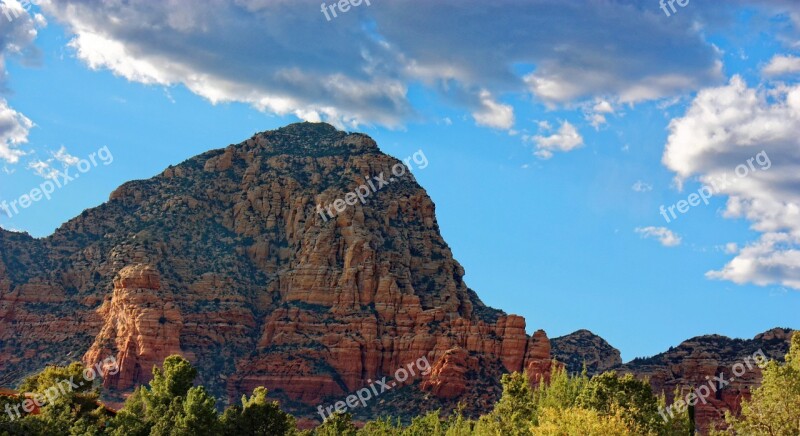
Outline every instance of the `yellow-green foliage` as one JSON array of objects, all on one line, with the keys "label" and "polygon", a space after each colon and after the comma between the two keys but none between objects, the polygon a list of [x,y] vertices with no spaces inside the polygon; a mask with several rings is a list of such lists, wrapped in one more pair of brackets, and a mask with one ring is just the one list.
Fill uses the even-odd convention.
[{"label": "yellow-green foliage", "polygon": [[612,414],[602,414],[594,410],[575,407],[564,409],[558,409],[547,407],[540,411],[537,425],[530,428],[531,433],[540,436],[556,436],[571,435],[594,436],[624,436],[637,434],[630,429],[630,425],[623,417],[620,410]]},{"label": "yellow-green foliage", "polygon": [[753,434],[779,436],[795,436],[800,435],[800,334],[795,333],[792,338],[790,350],[786,357],[786,362],[782,365],[774,361],[769,362],[763,370],[763,380],[761,386],[753,390],[751,399],[743,401],[741,414],[738,419],[728,415],[726,419],[731,425],[729,433],[745,435]]}]

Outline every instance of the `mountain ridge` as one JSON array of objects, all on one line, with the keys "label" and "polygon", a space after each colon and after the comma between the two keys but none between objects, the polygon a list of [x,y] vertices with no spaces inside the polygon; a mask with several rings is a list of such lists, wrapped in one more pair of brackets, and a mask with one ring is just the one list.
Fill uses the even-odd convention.
[{"label": "mountain ridge", "polygon": [[[314,209],[350,193],[368,177],[386,173],[402,162],[381,152],[376,142],[364,134],[343,132],[323,123],[297,123],[275,130],[257,133],[240,143],[202,153],[145,180],[127,181],[111,193],[108,201],[65,222],[50,236],[39,238],[0,229],[0,380],[15,380],[48,364],[80,359],[92,366],[110,355],[117,357],[121,370],[103,377],[112,401],[118,400],[134,386],[148,381],[150,368],[174,352],[186,356],[198,367],[201,383],[219,397],[234,401],[257,386],[266,386],[288,411],[310,419],[317,418],[315,406],[344,396],[410,362],[425,356],[431,363],[431,373],[355,412],[357,418],[368,418],[375,409],[404,416],[466,402],[468,415],[488,411],[500,395],[499,376],[510,371],[527,371],[532,383],[549,374],[551,356],[562,358],[570,371],[589,356],[598,370],[625,369],[640,375],[656,375],[654,387],[668,388],[691,379],[691,369],[666,377],[663,365],[626,367],[614,357],[620,352],[588,330],[549,340],[543,330],[527,335],[525,319],[485,305],[463,279],[464,271],[440,234],[433,202],[411,173],[326,221]],[[685,353],[702,376],[726,363],[726,356],[713,356],[699,346]],[[769,340],[777,355],[783,337],[777,332]],[[736,404],[723,401],[713,412],[736,408]],[[759,375],[755,374],[741,386],[751,387]]]}]

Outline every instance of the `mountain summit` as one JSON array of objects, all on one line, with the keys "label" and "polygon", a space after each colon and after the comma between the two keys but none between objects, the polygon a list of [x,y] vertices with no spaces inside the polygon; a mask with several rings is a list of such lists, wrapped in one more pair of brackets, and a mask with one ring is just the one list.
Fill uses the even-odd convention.
[{"label": "mountain summit", "polygon": [[[186,356],[199,368],[199,381],[218,396],[234,399],[262,384],[292,412],[313,418],[319,405],[346,396],[421,358],[431,363],[432,371],[381,397],[381,411],[414,412],[465,401],[475,411],[487,410],[499,395],[498,379],[503,372],[528,370],[532,378],[548,371],[551,346],[543,331],[527,337],[524,319],[485,306],[463,280],[464,271],[439,233],[434,204],[408,170],[354,205],[348,195],[375,177],[390,178],[404,163],[381,152],[368,135],[341,132],[323,123],[300,123],[258,134],[241,143],[198,155],[148,180],[128,182],[114,191],[107,203],[84,212],[44,239],[0,231],[0,378],[14,380],[45,365],[80,359],[90,366],[114,355],[121,371],[104,376],[104,386],[119,395],[150,379],[151,368],[173,352]],[[318,205],[333,204],[347,198],[347,207],[330,218],[319,213]],[[353,410],[357,416],[368,411],[373,404]]]}]

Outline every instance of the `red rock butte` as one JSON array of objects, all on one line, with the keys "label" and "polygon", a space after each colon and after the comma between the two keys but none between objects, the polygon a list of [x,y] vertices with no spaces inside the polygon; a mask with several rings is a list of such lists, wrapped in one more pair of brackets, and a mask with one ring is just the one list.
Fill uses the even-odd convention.
[{"label": "red rock butte", "polygon": [[550,365],[550,343],[543,331],[527,336],[525,319],[485,306],[463,280],[464,272],[440,234],[433,202],[410,173],[326,222],[316,212],[316,204],[328,204],[362,184],[365,178],[387,173],[400,161],[381,152],[375,142],[365,135],[344,133],[326,124],[302,123],[255,135],[244,142],[194,157],[150,179],[126,183],[112,193],[108,202],[71,220],[46,239],[34,239],[23,233],[0,232],[0,375],[37,370],[46,364],[81,358],[89,366],[113,355],[121,368],[117,375],[105,374],[104,385],[112,393],[126,393],[150,379],[152,367],[171,354],[182,354],[199,367],[199,381],[219,396],[234,400],[262,385],[289,410],[301,416],[316,417],[316,406],[332,399],[337,401],[400,367],[426,356],[433,368],[430,374],[380,399],[381,408],[405,415],[464,402],[472,412],[486,412],[500,395],[499,378],[504,372],[528,370],[533,382],[546,375]]}]

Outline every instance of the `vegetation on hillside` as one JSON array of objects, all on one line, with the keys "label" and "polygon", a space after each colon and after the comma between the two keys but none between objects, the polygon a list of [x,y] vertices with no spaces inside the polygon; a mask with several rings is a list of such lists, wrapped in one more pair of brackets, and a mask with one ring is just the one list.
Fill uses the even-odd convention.
[{"label": "vegetation on hillside", "polygon": [[[335,413],[321,425],[312,430],[299,430],[294,417],[282,411],[278,403],[267,399],[267,391],[262,387],[256,388],[250,397],[243,396],[240,404],[229,406],[221,415],[216,408],[217,400],[201,386],[193,386],[198,372],[189,362],[177,355],[166,358],[162,367],[153,369],[153,379],[148,386],[141,386],[127,399],[124,408],[115,414],[98,403],[99,390],[90,384],[70,391],[41,407],[38,414],[25,414],[18,418],[7,412],[0,414],[0,436],[13,435],[162,435],[166,436],[243,435],[374,436],[555,435],[687,435],[693,432],[687,411],[666,422],[659,414],[659,408],[664,407],[665,398],[654,395],[648,383],[628,375],[620,376],[610,371],[590,378],[585,374],[571,375],[554,364],[550,382],[532,388],[525,374],[513,373],[502,376],[503,394],[491,411],[477,419],[470,419],[457,410],[445,417],[437,411],[413,418],[410,422],[384,417],[368,422],[359,430],[348,414]],[[724,434],[794,436],[800,433],[800,335],[794,335],[785,365],[772,361],[764,370],[764,383],[753,391],[752,398],[743,402],[741,416],[727,416],[729,428]],[[84,367],[76,363],[66,367],[50,367],[25,381],[21,387],[26,392],[43,393],[61,380],[80,379]],[[24,398],[0,397],[0,409],[19,404]]]}]

